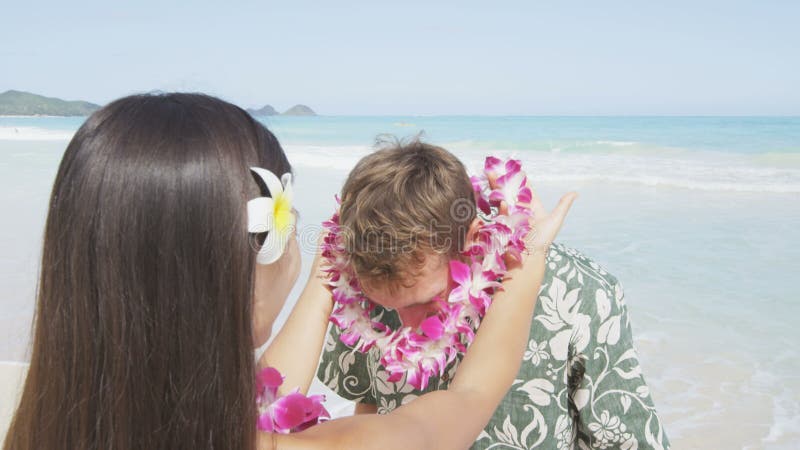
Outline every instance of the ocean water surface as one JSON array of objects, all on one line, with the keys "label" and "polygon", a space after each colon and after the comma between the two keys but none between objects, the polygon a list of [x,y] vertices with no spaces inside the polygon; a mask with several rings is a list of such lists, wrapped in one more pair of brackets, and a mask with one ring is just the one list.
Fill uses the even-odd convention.
[{"label": "ocean water surface", "polygon": [[[333,210],[333,196],[356,161],[369,152],[379,134],[408,137],[424,132],[424,139],[452,150],[472,169],[479,169],[482,158],[489,153],[520,157],[546,204],[553,205],[561,194],[574,189],[581,193],[558,240],[589,255],[622,280],[644,373],[675,448],[793,448],[800,435],[800,341],[800,290],[796,281],[800,258],[800,117],[479,117],[270,117],[261,119],[282,141],[296,172],[297,207],[301,214],[301,245],[309,249],[314,241],[310,230]],[[0,204],[5,216],[0,244],[0,327],[5,330],[0,347],[0,360],[24,360],[32,313],[43,222],[55,171],[67,141],[85,118],[0,117]]]}]

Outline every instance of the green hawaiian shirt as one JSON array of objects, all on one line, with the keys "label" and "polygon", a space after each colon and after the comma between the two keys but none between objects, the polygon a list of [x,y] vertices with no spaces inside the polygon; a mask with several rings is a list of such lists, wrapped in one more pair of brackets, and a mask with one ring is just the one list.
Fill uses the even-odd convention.
[{"label": "green hawaiian shirt", "polygon": [[[553,244],[547,258],[547,268],[536,307],[528,344],[518,376],[489,423],[477,438],[471,449],[569,449],[616,449],[669,448],[669,443],[642,375],[634,345],[622,288],[618,280],[593,261],[574,250],[559,244]],[[379,413],[387,413],[423,394],[404,381],[387,382],[388,374],[380,364],[376,348],[365,354],[357,352],[340,341],[338,329],[332,326],[329,330],[317,375],[322,382],[343,397],[353,401],[377,405]],[[442,377],[432,378],[426,391],[446,389],[457,369],[460,358],[450,365]],[[396,313],[378,308],[376,312],[384,323],[395,326],[399,323]]]}]

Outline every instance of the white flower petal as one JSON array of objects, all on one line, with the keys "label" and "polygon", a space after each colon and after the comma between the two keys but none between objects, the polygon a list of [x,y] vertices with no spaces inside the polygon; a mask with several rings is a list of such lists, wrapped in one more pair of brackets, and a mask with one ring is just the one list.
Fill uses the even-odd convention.
[{"label": "white flower petal", "polygon": [[615,345],[618,341],[620,336],[620,316],[613,316],[602,324],[598,330],[597,339],[598,343],[603,344]]},{"label": "white flower petal", "polygon": [[550,396],[554,393],[554,385],[549,381],[545,379],[534,379],[525,383],[515,390],[524,392],[528,395],[530,400],[534,403],[540,406],[546,406],[550,404],[551,400]]},{"label": "white flower petal", "polygon": [[290,233],[281,233],[276,230],[272,230],[267,236],[262,246],[257,255],[257,263],[264,265],[271,264],[279,259],[285,249]]},{"label": "white flower petal", "polygon": [[273,199],[265,197],[258,197],[247,202],[248,224],[248,232],[253,233],[258,233],[270,231],[274,226],[274,222],[273,211],[274,203]]},{"label": "white flower petal", "polygon": [[268,188],[270,197],[274,198],[279,195],[283,193],[283,186],[281,182],[276,175],[269,171],[265,169],[258,167],[251,167],[250,169],[260,177],[264,182]]},{"label": "white flower petal", "polygon": [[588,345],[590,340],[590,327],[591,319],[588,315],[580,314],[576,314],[575,321],[572,330],[572,335],[570,339],[576,353],[580,353],[584,351]]},{"label": "white flower petal", "polygon": [[556,360],[563,361],[567,359],[568,353],[568,347],[572,331],[569,329],[565,329],[556,334],[549,342],[551,353]]},{"label": "white flower petal", "polygon": [[611,309],[611,303],[603,289],[597,289],[595,296],[597,313],[600,318],[600,321],[605,321],[608,317],[610,313]]}]

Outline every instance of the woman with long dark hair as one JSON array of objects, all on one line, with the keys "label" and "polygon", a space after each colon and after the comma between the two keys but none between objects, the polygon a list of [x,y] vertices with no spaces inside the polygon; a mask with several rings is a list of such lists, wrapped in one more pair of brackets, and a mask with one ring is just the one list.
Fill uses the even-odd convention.
[{"label": "woman with long dark hair", "polygon": [[[130,96],[111,103],[87,119],[67,147],[54,184],[46,224],[30,365],[19,405],[4,443],[4,449],[208,449],[297,448],[456,448],[468,446],[486,422],[514,378],[525,346],[535,297],[524,293],[539,289],[544,265],[542,251],[526,257],[487,315],[450,391],[430,393],[386,416],[363,416],[331,421],[293,435],[270,435],[256,432],[254,349],[264,341],[299,272],[299,253],[294,236],[281,244],[281,257],[262,265],[256,262],[270,233],[248,233],[248,201],[271,193],[249,168],[257,167],[278,175],[292,173],[289,163],[275,136],[242,109],[200,93]],[[278,367],[286,376],[286,385],[306,390],[312,379],[331,306],[329,294],[316,274],[316,267],[287,323],[269,347],[261,363]],[[552,214],[537,214],[535,242],[545,244],[556,235],[574,196],[567,196]]]}]

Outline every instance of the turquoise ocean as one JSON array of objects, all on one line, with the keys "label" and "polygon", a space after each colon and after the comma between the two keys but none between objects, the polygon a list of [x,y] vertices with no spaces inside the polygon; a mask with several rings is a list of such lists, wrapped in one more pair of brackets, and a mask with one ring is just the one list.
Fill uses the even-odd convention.
[{"label": "turquoise ocean", "polygon": [[[589,255],[622,281],[643,370],[675,448],[745,448],[793,448],[800,436],[800,282],[800,117],[286,117],[277,116],[260,119],[279,137],[295,169],[301,245],[310,249],[318,224],[332,212],[333,196],[356,161],[369,152],[379,135],[410,137],[422,133],[424,139],[453,151],[474,171],[487,154],[519,157],[546,204],[553,205],[562,193],[575,189],[581,194],[558,240]],[[0,208],[4,216],[0,238],[0,361],[25,361],[47,202],[57,166],[67,142],[85,118],[27,117],[0,117]],[[307,251],[304,271],[311,258]]]}]

